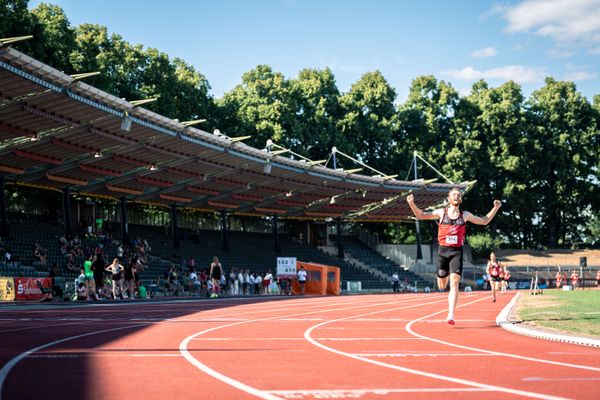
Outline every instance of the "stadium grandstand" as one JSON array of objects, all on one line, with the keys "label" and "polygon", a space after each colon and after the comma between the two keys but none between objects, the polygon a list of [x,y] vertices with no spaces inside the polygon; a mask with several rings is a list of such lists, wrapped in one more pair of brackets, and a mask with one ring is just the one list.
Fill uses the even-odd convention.
[{"label": "stadium grandstand", "polygon": [[[269,141],[262,150],[242,143],[246,136],[230,137],[216,130],[211,133],[193,127],[197,121],[182,122],[159,115],[142,107],[150,100],[123,100],[83,82],[85,75],[67,75],[4,44],[0,49],[0,234],[3,257],[0,266],[2,276],[46,277],[50,271],[68,283],[80,274],[79,269],[90,250],[100,247],[107,262],[120,255],[119,245],[134,246],[144,242],[144,270],[141,280],[157,294],[163,277],[174,264],[184,272],[192,258],[198,271],[208,267],[212,256],[218,256],[226,269],[249,270],[263,276],[276,267],[277,257],[295,257],[299,260],[337,266],[341,268],[341,285],[345,290],[347,282],[362,282],[362,289],[390,290],[390,275],[398,271],[406,289],[417,290],[433,285],[432,259],[419,266],[414,248],[392,254],[370,240],[342,236],[344,224],[352,222],[406,222],[415,220],[404,198],[412,192],[425,210],[441,205],[452,186],[468,192],[475,182],[401,181],[352,159],[371,175],[336,168],[336,157],[351,157],[332,148],[333,169],[326,166],[330,160],[311,160]],[[476,285],[482,268],[469,264],[465,283]],[[65,241],[71,246],[77,236],[77,247],[67,268],[65,261],[69,256],[59,244]],[[15,206],[7,196],[9,188],[21,196]],[[550,276],[553,272],[549,264],[539,266]],[[597,258],[590,258],[590,265],[598,265]]]},{"label": "stadium grandstand", "polygon": [[[143,279],[152,285],[171,264],[183,265],[185,260],[194,257],[203,268],[215,254],[223,261],[225,268],[247,268],[262,274],[275,267],[277,256],[291,256],[301,260],[340,266],[343,281],[363,281],[363,288],[389,288],[389,274],[395,268],[404,271],[399,265],[382,258],[372,249],[348,242],[349,256],[344,255],[342,228],[346,222],[396,222],[412,220],[412,214],[404,199],[411,192],[425,208],[442,204],[449,189],[456,186],[465,191],[475,182],[443,183],[421,180],[401,181],[355,161],[374,174],[361,176],[358,171],[335,168],[336,157],[348,156],[332,148],[333,169],[324,166],[326,160],[313,161],[268,141],[263,150],[244,145],[244,137],[229,137],[216,130],[211,133],[192,127],[196,121],[182,122],[164,117],[141,107],[149,100],[131,101],[118,98],[82,82],[85,75],[69,76],[6,45],[0,51],[0,148],[1,234],[4,250],[13,258],[2,262],[3,275],[43,276],[55,262],[60,274],[69,279],[79,274],[78,268],[68,270],[63,266],[65,256],[57,244],[60,239],[81,238],[80,247],[106,246],[105,257],[117,255],[118,242],[128,245],[142,237],[152,250]],[[154,226],[135,225],[133,214],[156,208],[162,219]],[[36,200],[12,207],[7,196],[7,187]],[[98,203],[112,209],[111,215],[100,215]],[[43,260],[33,255],[35,246],[44,250]],[[82,265],[83,251],[74,256],[76,266]],[[262,233],[246,228],[253,225],[262,225]],[[330,241],[329,230],[334,232],[335,244]],[[370,253],[364,263],[357,259]],[[191,223],[189,212],[197,215]],[[56,201],[44,204],[51,197]]]}]

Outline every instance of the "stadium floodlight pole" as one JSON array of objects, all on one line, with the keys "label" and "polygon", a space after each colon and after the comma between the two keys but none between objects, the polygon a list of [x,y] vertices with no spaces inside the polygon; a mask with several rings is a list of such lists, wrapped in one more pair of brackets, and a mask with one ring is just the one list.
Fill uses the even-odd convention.
[{"label": "stadium floodlight pole", "polygon": [[142,99],[138,100],[128,101],[136,107],[141,105],[150,103],[155,102],[158,100],[158,96],[154,98]]},{"label": "stadium floodlight pole", "polygon": [[394,178],[398,175],[388,175],[381,172],[369,166],[363,162],[352,157],[346,154],[335,147],[332,147],[331,154],[332,154],[333,162],[334,169],[337,169],[337,164],[336,155],[339,154],[343,156],[357,164],[372,171],[381,176],[385,180]]},{"label": "stadium floodlight pole", "polygon": [[[416,238],[417,246],[416,259],[418,260],[422,259],[421,240],[420,227],[419,220],[417,217],[415,221],[416,227]],[[413,155],[413,159],[414,175],[415,180],[418,180],[418,176],[417,157],[418,156],[417,151],[414,151]]]},{"label": "stadium floodlight pole", "polygon": [[[289,153],[297,157],[302,161],[306,162],[309,165],[322,164],[323,160],[314,161],[302,155],[297,153],[292,150],[279,145],[275,143],[270,139],[269,139],[266,146],[264,150],[270,154],[274,156],[274,155],[278,155],[286,153]],[[272,147],[279,150],[272,151]]]},{"label": "stadium floodlight pole", "polygon": [[193,120],[181,122],[181,124],[187,127],[190,126],[201,123],[208,121],[205,119],[199,119],[197,120]]},{"label": "stadium floodlight pole", "polygon": [[94,76],[100,75],[102,73],[98,71],[94,71],[96,72],[92,72],[75,74],[70,75],[73,79],[75,81],[83,79]]},{"label": "stadium floodlight pole", "polygon": [[333,160],[333,166],[334,170],[337,170],[337,162],[336,157],[337,149],[334,145],[334,147],[332,147],[331,152]]},{"label": "stadium floodlight pole", "polygon": [[33,35],[26,35],[28,36],[23,36],[4,38],[0,38],[0,46],[3,46],[11,44],[17,42],[25,40],[33,39]]},{"label": "stadium floodlight pole", "polygon": [[[415,165],[414,165],[416,169],[416,159],[417,157],[420,159],[427,165],[431,168],[439,175],[443,178],[449,183],[453,185],[456,184],[453,182],[444,175],[434,167],[422,157],[420,156],[416,150],[414,152]],[[416,172],[415,175],[416,177]]]}]

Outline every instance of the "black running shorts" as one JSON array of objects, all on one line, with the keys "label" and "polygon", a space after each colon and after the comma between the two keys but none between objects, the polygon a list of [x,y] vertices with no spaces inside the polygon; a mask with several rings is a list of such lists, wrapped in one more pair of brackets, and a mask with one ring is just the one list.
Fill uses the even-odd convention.
[{"label": "black running shorts", "polygon": [[463,247],[454,247],[438,246],[438,277],[442,278],[450,275],[448,274],[455,273],[462,276],[463,264]]}]

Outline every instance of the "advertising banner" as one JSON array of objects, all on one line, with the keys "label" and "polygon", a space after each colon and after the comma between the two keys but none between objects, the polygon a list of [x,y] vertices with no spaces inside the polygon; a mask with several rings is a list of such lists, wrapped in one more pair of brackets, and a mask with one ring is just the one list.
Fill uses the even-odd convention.
[{"label": "advertising banner", "polygon": [[11,276],[10,278],[6,277],[0,277],[0,301],[11,301],[15,299],[15,291],[14,280]]},{"label": "advertising banner", "polygon": [[[51,288],[51,282],[50,278],[14,278],[16,291],[15,300],[28,300],[39,301],[45,299],[52,299]],[[43,293],[41,287],[43,288],[45,293]]]}]

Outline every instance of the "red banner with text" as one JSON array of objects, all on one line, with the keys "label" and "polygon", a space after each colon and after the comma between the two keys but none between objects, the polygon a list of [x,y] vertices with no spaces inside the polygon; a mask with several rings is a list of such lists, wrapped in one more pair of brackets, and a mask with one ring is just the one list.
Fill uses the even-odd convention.
[{"label": "red banner with text", "polygon": [[15,300],[34,300],[39,301],[45,299],[52,299],[51,288],[51,278],[14,278],[15,282]]}]

